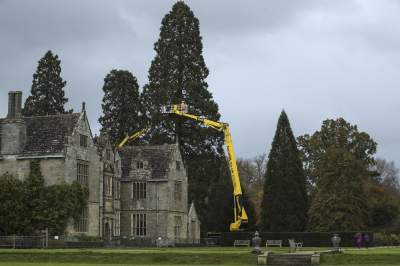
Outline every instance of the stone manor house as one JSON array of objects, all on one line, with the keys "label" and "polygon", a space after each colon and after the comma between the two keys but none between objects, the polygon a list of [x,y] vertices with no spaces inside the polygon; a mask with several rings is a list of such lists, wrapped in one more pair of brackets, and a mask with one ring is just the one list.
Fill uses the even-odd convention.
[{"label": "stone manor house", "polygon": [[127,146],[119,151],[112,147],[106,133],[97,137],[93,137],[83,103],[81,112],[77,113],[43,116],[23,117],[21,112],[22,100],[22,91],[11,91],[8,96],[8,115],[4,118],[0,118],[0,175],[7,172],[22,180],[30,174],[30,160],[40,160],[41,170],[47,185],[76,181],[89,188],[88,208],[83,211],[79,220],[70,222],[65,233],[69,235],[80,234],[101,237],[107,240],[118,238],[138,239],[143,238],[154,240],[160,237],[164,239],[198,241],[200,237],[200,224],[193,203],[189,207],[187,194],[188,182],[187,173],[177,144],[156,146]]}]

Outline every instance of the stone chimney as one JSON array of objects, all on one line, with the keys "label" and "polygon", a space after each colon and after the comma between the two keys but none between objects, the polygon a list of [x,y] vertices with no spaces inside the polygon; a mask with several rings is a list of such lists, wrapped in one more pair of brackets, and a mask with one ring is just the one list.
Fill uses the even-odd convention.
[{"label": "stone chimney", "polygon": [[26,141],[26,127],[25,122],[22,118],[21,106],[22,104],[22,91],[10,91],[9,94],[8,111],[7,118],[2,121],[1,128],[1,154],[6,155],[15,155],[21,153],[25,145]]},{"label": "stone chimney", "polygon": [[22,95],[22,92],[20,91],[10,91],[9,94],[8,109],[8,113],[7,118],[10,119],[16,119],[21,118],[22,114],[21,116]]}]

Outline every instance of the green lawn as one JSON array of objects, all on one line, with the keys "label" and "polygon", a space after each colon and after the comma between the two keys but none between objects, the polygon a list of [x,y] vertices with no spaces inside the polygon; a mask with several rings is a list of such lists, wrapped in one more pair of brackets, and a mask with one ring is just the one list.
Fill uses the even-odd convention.
[{"label": "green lawn", "polygon": [[[222,266],[227,265],[256,265],[256,256],[250,253],[251,248],[163,248],[159,249],[155,248],[140,248],[130,249],[56,249],[52,250],[32,249],[0,249],[0,266],[48,266],[52,265],[69,266],[91,266],[95,265],[108,266],[153,265],[161,265],[165,266],[174,265],[218,265]],[[321,265],[329,266],[338,265],[355,266],[400,265],[400,248],[378,248],[380,249],[358,250],[347,250],[342,254],[326,254],[322,256]],[[273,248],[272,251],[277,252],[287,252],[289,248]],[[305,248],[304,250],[322,251],[327,249],[321,248]]]}]

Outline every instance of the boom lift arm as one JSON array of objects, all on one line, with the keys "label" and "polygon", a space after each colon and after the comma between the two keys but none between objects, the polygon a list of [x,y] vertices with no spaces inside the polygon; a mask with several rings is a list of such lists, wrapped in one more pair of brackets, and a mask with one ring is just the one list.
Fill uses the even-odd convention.
[{"label": "boom lift arm", "polygon": [[227,149],[229,166],[233,186],[234,210],[234,222],[230,224],[230,231],[238,231],[242,223],[248,223],[248,217],[243,205],[242,194],[240,179],[237,166],[236,158],[233,146],[232,139],[228,123],[217,122],[210,120],[194,115],[188,113],[188,108],[186,104],[182,102],[181,104],[175,104],[171,106],[163,108],[162,113],[171,113],[191,119],[199,122],[206,126],[207,126],[224,133],[225,144]]},{"label": "boom lift arm", "polygon": [[135,140],[136,139],[142,136],[148,132],[149,130],[149,128],[146,128],[134,133],[130,136],[127,135],[121,142],[121,143],[118,144],[117,148],[120,149],[129,141]]}]

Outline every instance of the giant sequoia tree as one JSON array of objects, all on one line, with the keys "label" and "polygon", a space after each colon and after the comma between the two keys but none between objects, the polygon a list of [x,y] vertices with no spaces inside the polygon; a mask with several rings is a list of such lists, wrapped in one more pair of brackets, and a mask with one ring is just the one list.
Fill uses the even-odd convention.
[{"label": "giant sequoia tree", "polygon": [[[49,50],[39,61],[37,69],[33,76],[33,80],[31,90],[31,95],[26,99],[23,111],[24,116],[31,116],[50,115],[64,113],[66,113],[63,105],[69,101],[65,96],[64,89],[66,83],[60,75],[61,71],[60,61],[57,55],[53,55],[52,51]],[[67,112],[73,112],[71,110]]]},{"label": "giant sequoia tree", "polygon": [[[224,224],[227,231],[229,225],[221,215],[213,215],[212,212],[221,212],[213,206],[217,202],[216,194],[232,197],[230,191],[230,187],[217,184],[221,178],[230,178],[226,175],[226,162],[223,152],[223,135],[219,132],[201,125],[197,122],[171,115],[165,115],[160,112],[162,106],[185,101],[189,106],[189,111],[193,114],[206,117],[217,122],[220,117],[217,105],[214,101],[212,95],[208,90],[208,85],[206,81],[209,72],[205,64],[202,54],[202,43],[199,28],[199,22],[190,9],[184,2],[178,1],[162,21],[160,36],[154,47],[156,54],[149,71],[149,83],[143,88],[142,99],[146,112],[146,120],[152,127],[149,137],[150,144],[158,144],[179,142],[188,172],[189,182],[189,201],[195,202],[204,229],[213,230],[219,224]],[[218,191],[218,193],[211,193],[211,191]]]},{"label": "giant sequoia tree", "polygon": [[131,134],[136,131],[142,128],[141,115],[141,106],[139,98],[139,88],[136,77],[133,76],[131,72],[124,70],[113,70],[105,77],[103,89],[104,93],[102,106],[103,114],[99,119],[99,121],[102,126],[102,130],[104,130],[109,134],[111,142],[114,145],[121,141],[127,134]]},{"label": "giant sequoia tree", "polygon": [[305,229],[307,218],[307,199],[305,178],[295,139],[286,114],[283,110],[278,121],[276,132],[272,143],[272,147],[268,158],[267,169],[265,177],[263,202],[262,200],[261,223],[262,229],[268,231],[301,231]]}]

